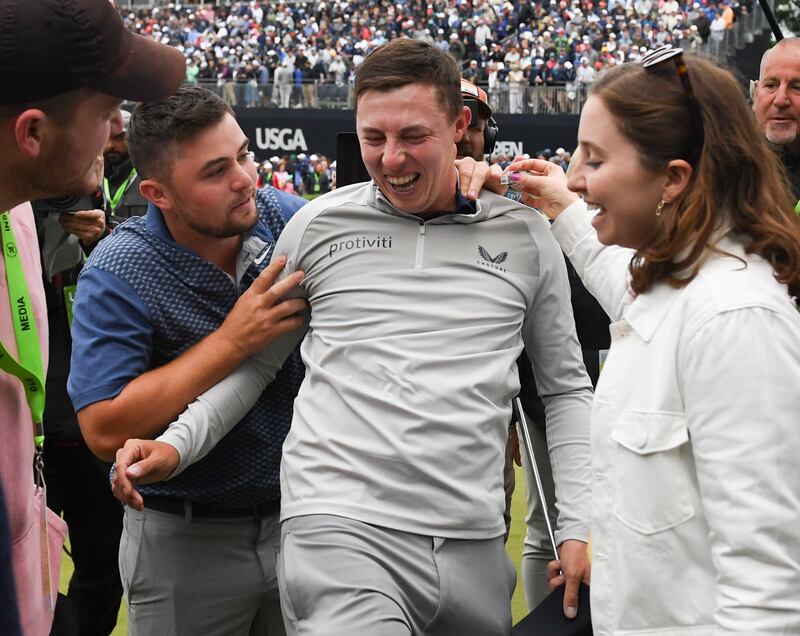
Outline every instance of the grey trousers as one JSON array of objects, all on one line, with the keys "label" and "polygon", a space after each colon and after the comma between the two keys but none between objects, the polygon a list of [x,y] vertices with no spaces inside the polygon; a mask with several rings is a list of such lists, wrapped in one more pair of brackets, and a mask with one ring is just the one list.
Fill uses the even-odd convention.
[{"label": "grey trousers", "polygon": [[127,603],[129,636],[272,636],[284,634],[275,569],[275,561],[280,535],[278,514],[258,519],[187,520],[182,516],[145,509],[140,512],[126,506],[119,558],[120,572]]},{"label": "grey trousers", "polygon": [[[536,606],[551,592],[547,576],[547,565],[554,557],[545,521],[545,511],[540,501],[534,476],[522,438],[520,433],[520,450],[525,481],[527,509],[526,520],[527,532],[524,540],[521,569],[525,598],[530,611]],[[547,513],[555,530],[557,520],[557,509],[555,503],[555,491],[545,429],[527,417],[529,431],[539,472],[548,504]]]},{"label": "grey trousers", "polygon": [[502,536],[485,540],[462,540],[437,538],[392,530],[341,517],[326,515],[308,515],[283,521],[281,550],[278,560],[278,574],[287,634],[309,636],[505,636],[511,632],[510,601],[516,581],[515,569],[506,555]]}]

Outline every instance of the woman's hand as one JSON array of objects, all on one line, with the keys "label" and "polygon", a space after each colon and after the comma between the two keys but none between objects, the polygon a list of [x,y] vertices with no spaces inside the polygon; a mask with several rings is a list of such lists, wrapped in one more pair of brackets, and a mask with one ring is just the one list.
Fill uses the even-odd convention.
[{"label": "woman's hand", "polygon": [[578,199],[578,195],[568,189],[567,184],[567,178],[561,167],[549,161],[534,159],[528,159],[514,162],[507,167],[505,171],[510,176],[510,185],[513,189],[521,192],[525,195],[524,202],[529,205],[540,209],[549,219],[555,219],[566,208]]}]

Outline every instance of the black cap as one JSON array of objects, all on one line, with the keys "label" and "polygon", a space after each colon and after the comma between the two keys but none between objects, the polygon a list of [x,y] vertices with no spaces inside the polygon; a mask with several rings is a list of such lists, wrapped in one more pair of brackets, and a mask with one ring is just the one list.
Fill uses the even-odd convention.
[{"label": "black cap", "polygon": [[118,98],[136,101],[151,101],[163,99],[175,92],[185,78],[185,62],[183,54],[178,50],[136,34],[126,28],[110,0],[0,0],[0,104],[18,104],[47,98],[79,88],[88,87]]}]

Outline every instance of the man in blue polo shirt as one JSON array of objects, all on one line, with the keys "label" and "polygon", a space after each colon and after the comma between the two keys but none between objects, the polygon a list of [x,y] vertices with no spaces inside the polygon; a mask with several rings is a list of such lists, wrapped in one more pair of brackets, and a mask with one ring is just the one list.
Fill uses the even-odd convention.
[{"label": "man in blue polo shirt", "polygon": [[[139,105],[133,116],[129,132],[129,150],[142,181],[141,192],[151,203],[146,216],[129,219],[95,249],[82,274],[74,307],[72,369],[68,386],[86,442],[98,456],[110,461],[128,437],[154,437],[199,394],[217,382],[253,352],[300,324],[303,300],[281,300],[302,278],[302,274],[270,287],[282,263],[267,267],[273,244],[289,218],[305,201],[270,189],[255,191],[255,167],[244,136],[227,105],[209,91],[186,87],[165,101]],[[175,480],[142,489],[144,510],[126,509],[120,552],[120,572],[127,600],[129,634],[283,634],[274,565],[279,533],[279,469],[282,443],[291,423],[293,401],[304,373],[298,353],[294,353],[236,430],[207,457]]]}]

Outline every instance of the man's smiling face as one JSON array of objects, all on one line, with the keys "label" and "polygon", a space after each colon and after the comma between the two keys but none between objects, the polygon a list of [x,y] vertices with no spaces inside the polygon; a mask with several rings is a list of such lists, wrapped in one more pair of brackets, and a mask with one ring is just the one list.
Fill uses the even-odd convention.
[{"label": "man's smiling face", "polygon": [[441,102],[436,88],[430,84],[415,83],[387,91],[368,90],[359,97],[357,107],[357,130],[364,162],[372,178],[394,207],[403,212],[419,214],[453,209],[455,202],[456,172],[453,164],[456,154],[456,143],[460,141],[468,125],[468,114],[463,112],[454,121],[450,121]]}]

